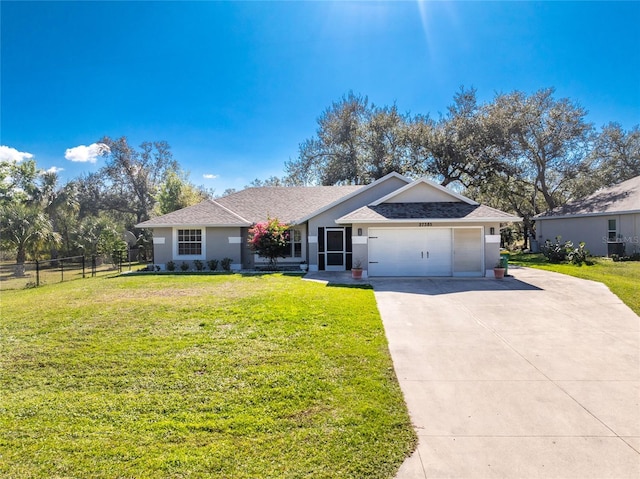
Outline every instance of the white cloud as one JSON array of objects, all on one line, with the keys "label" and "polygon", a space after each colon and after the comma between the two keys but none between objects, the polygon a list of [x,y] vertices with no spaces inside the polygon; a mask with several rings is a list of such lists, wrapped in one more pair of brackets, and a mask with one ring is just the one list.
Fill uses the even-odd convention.
[{"label": "white cloud", "polygon": [[25,152],[21,152],[13,148],[6,146],[2,145],[0,148],[0,161],[7,161],[13,163],[18,163],[26,159],[32,159],[35,155]]},{"label": "white cloud", "polygon": [[64,168],[53,166],[45,171],[48,173],[58,173],[65,170],[64,169]]},{"label": "white cloud", "polygon": [[65,158],[70,161],[75,162],[86,162],[95,163],[99,156],[110,151],[109,147],[105,144],[101,143],[95,143],[88,146],[82,145],[72,148],[70,148],[65,151]]},{"label": "white cloud", "polygon": [[215,179],[219,177],[219,175],[211,174],[203,174],[203,178],[208,179]]}]

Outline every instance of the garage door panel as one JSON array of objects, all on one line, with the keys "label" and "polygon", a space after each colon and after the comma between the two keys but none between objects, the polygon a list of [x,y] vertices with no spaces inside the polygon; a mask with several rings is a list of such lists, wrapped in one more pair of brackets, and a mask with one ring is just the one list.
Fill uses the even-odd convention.
[{"label": "garage door panel", "polygon": [[[418,274],[418,270],[415,266],[415,258],[408,252],[411,250],[416,251],[417,245],[417,238],[409,236],[398,231],[392,230],[372,232],[369,241],[369,274],[373,276],[397,276],[403,274]],[[411,263],[414,263],[414,268],[411,268]]]},{"label": "garage door panel", "polygon": [[459,228],[454,230],[453,234],[454,238],[453,272],[455,275],[468,276],[482,276],[484,268],[483,263],[483,250],[482,235],[483,233],[481,228]]},{"label": "garage door panel", "polygon": [[451,276],[451,241],[452,237],[450,228],[439,228],[437,229],[430,229],[426,230],[427,234],[427,247],[428,251],[427,268],[427,276]]},{"label": "garage door panel", "polygon": [[451,276],[451,228],[371,228],[369,232],[369,276]]}]

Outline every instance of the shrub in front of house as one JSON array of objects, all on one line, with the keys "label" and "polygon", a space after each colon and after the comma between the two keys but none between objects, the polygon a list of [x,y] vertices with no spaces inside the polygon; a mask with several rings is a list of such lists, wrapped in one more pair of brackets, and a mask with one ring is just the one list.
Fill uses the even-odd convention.
[{"label": "shrub in front of house", "polygon": [[193,263],[196,270],[197,271],[203,271],[204,267],[204,263],[200,260],[194,260]]},{"label": "shrub in front of house", "polygon": [[216,271],[218,267],[219,262],[217,259],[207,260],[207,264],[211,272],[212,271]]},{"label": "shrub in front of house", "polygon": [[249,230],[248,243],[249,249],[262,257],[269,259],[269,270],[277,270],[277,259],[285,257],[289,250],[289,225],[282,223],[276,218],[268,218],[266,222],[261,222],[256,224]]},{"label": "shrub in front of house", "polygon": [[623,255],[613,254],[611,255],[611,259],[615,262],[639,261],[640,261],[640,253],[633,253],[630,255]]},{"label": "shrub in front of house", "polygon": [[573,248],[572,243],[568,248],[569,250],[567,254],[567,259],[571,262],[576,265],[582,265],[583,263],[587,263],[588,256],[591,254],[587,251],[585,242],[580,242],[578,248]]},{"label": "shrub in front of house", "polygon": [[227,258],[222,259],[220,263],[223,270],[227,272],[230,272],[231,270],[232,259],[227,257]]},{"label": "shrub in front of house", "polygon": [[176,265],[173,261],[169,261],[166,265],[166,269],[171,272],[175,271],[176,267]]},{"label": "shrub in front of house", "polygon": [[543,254],[550,263],[557,263],[570,262],[577,265],[580,265],[587,262],[589,253],[584,242],[580,242],[576,249],[571,241],[561,242],[561,237],[557,236],[554,243],[547,239],[541,249]]},{"label": "shrub in front of house", "polygon": [[189,264],[185,262],[182,262],[180,266],[181,271],[185,272],[189,270],[190,268]]},{"label": "shrub in front of house", "polygon": [[566,261],[567,256],[567,252],[566,243],[560,243],[561,237],[557,236],[554,243],[547,239],[544,244],[545,245],[541,246],[541,251],[548,261],[552,263],[561,263]]}]

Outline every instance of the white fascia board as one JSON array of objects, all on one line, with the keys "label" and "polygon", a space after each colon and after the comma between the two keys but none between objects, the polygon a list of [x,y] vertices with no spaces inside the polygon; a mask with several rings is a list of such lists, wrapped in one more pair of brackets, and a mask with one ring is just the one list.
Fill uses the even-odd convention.
[{"label": "white fascia board", "polygon": [[338,224],[390,224],[421,223],[457,223],[461,222],[478,223],[497,222],[501,223],[516,222],[521,222],[523,218],[509,218],[499,217],[495,218],[489,217],[484,217],[480,218],[446,218],[448,219],[439,218],[435,219],[431,218],[389,219],[377,219],[343,220],[339,219],[335,221]]},{"label": "white fascia board", "polygon": [[294,224],[300,224],[308,221],[312,218],[332,208],[337,205],[366,191],[390,178],[397,178],[410,184],[412,180],[396,172],[392,172],[377,180],[329,204],[296,221],[292,222]]},{"label": "white fascia board", "polygon": [[480,204],[464,196],[454,192],[445,187],[425,178],[421,178],[381,198],[370,204],[370,206],[376,206],[389,200],[405,191],[414,187],[420,184],[426,184],[435,188],[465,203],[472,205],[477,205]]},{"label": "white fascia board", "polygon": [[[140,228],[144,229],[155,228],[178,228],[183,229],[187,228],[192,229],[204,228],[227,227],[246,227],[251,226],[251,223],[241,224],[234,224],[176,224],[156,224],[146,225]],[[137,225],[134,227],[139,228],[139,226]]]},{"label": "white fascia board", "polygon": [[552,220],[556,219],[579,218],[587,217],[608,216],[612,216],[630,214],[640,214],[640,210],[629,210],[625,211],[599,212],[594,213],[572,214],[552,216],[534,216],[532,220]]}]

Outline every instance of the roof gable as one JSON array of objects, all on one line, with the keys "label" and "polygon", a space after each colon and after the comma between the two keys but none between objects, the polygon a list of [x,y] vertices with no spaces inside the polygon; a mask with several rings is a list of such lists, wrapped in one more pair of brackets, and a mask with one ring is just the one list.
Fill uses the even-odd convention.
[{"label": "roof gable", "polygon": [[425,178],[421,178],[387,195],[372,203],[372,207],[385,203],[425,203],[448,202],[461,202],[472,205],[477,205],[478,203],[472,200],[454,192]]},{"label": "roof gable", "polygon": [[537,215],[535,219],[571,216],[589,216],[609,214],[640,212],[640,176],[635,177],[613,186],[599,190],[592,194],[584,198],[570,202],[563,206],[542,214]]},{"label": "roof gable", "polygon": [[407,184],[411,184],[411,180],[406,177],[395,172],[391,172],[383,177],[378,179],[371,183],[339,199],[318,209],[303,217],[299,218],[298,222],[301,223],[309,220],[351,199],[368,191],[370,191],[380,187],[383,183],[387,183],[391,180],[399,180]]}]

